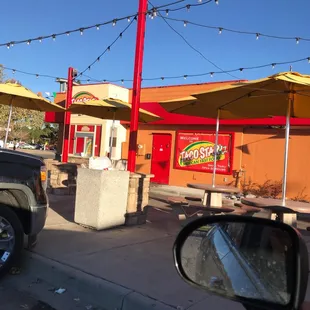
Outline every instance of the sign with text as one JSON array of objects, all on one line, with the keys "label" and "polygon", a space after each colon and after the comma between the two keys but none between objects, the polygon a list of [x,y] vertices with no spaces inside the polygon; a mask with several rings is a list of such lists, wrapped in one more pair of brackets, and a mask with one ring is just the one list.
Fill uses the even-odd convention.
[{"label": "sign with text", "polygon": [[[175,152],[175,169],[196,171],[212,173],[213,171],[214,153],[215,137],[215,133],[209,132],[177,132]],[[217,157],[216,172],[222,174],[231,174],[232,172],[233,133],[220,133],[218,140]]]}]

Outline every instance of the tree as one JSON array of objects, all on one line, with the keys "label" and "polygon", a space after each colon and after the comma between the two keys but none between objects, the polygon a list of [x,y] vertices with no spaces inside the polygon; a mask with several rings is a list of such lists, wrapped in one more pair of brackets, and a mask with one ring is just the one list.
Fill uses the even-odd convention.
[{"label": "tree", "polygon": [[[44,112],[29,110],[13,107],[12,111],[11,126],[10,124],[11,130],[9,133],[9,139],[18,138],[16,139],[24,140],[28,139],[30,129],[34,129],[39,130],[43,128],[44,122]],[[0,139],[5,137],[5,130],[3,129],[7,127],[7,124],[9,115],[10,107],[6,105],[0,105],[0,126],[2,130],[0,132]],[[20,82],[14,79],[6,79],[3,69],[3,65],[0,65],[0,84],[5,82],[21,84]]]}]

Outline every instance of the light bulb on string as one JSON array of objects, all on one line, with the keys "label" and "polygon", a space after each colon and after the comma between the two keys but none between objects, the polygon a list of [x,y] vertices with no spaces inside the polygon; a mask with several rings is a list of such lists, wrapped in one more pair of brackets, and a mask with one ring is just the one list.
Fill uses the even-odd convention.
[{"label": "light bulb on string", "polygon": [[188,75],[185,75],[183,76],[185,80],[187,79]]},{"label": "light bulb on string", "polygon": [[90,79],[87,79],[87,83],[91,82],[90,81]]},{"label": "light bulb on string", "polygon": [[36,78],[38,79],[39,78],[39,74],[36,74]]},{"label": "light bulb on string", "polygon": [[186,5],[186,8],[189,13],[191,6],[192,5],[187,4],[189,5]]},{"label": "light bulb on string", "polygon": [[52,35],[53,42],[54,41],[56,40],[56,35]]},{"label": "light bulb on string", "polygon": [[16,72],[15,68],[14,70],[13,68],[12,73],[15,74]]},{"label": "light bulb on string", "polygon": [[300,38],[297,37],[296,40],[296,44],[299,44]]},{"label": "light bulb on string", "polygon": [[124,80],[122,78],[121,83],[124,84]]},{"label": "light bulb on string", "polygon": [[219,34],[223,34],[222,33],[223,28],[218,28],[219,32]]},{"label": "light bulb on string", "polygon": [[213,78],[214,72],[210,72],[210,77]]},{"label": "light bulb on string", "polygon": [[37,38],[39,39],[39,43],[42,43],[42,37]]},{"label": "light bulb on string", "polygon": [[164,77],[161,77],[162,82],[164,79]]},{"label": "light bulb on string", "polygon": [[121,32],[119,35],[120,39],[121,38],[123,37],[123,33]]},{"label": "light bulb on string", "polygon": [[215,0],[215,4],[218,5],[219,4],[219,0]]},{"label": "light bulb on string", "polygon": [[198,3],[202,3],[202,0],[198,0]]},{"label": "light bulb on string", "polygon": [[169,9],[166,9],[166,16],[170,15],[169,14]]},{"label": "light bulb on string", "polygon": [[66,31],[66,35],[69,36],[70,34],[69,30],[67,33]]},{"label": "light bulb on string", "polygon": [[129,17],[127,17],[127,21],[130,22],[131,20],[131,18]]},{"label": "light bulb on string", "polygon": [[10,45],[12,47],[14,47],[14,42],[11,42]]},{"label": "light bulb on string", "polygon": [[88,70],[90,71],[91,70],[91,66],[88,66]]},{"label": "light bulb on string", "polygon": [[256,40],[258,40],[260,35],[258,32],[256,35]]},{"label": "light bulb on string", "polygon": [[272,69],[274,69],[276,64],[274,62],[272,65]]},{"label": "light bulb on string", "polygon": [[243,72],[244,68],[239,68],[239,71],[242,72]]},{"label": "light bulb on string", "polygon": [[80,28],[80,35],[82,36],[84,32],[84,29],[82,28]]},{"label": "light bulb on string", "polygon": [[310,63],[310,57],[307,58],[309,65]]},{"label": "light bulb on string", "polygon": [[10,49],[10,43],[7,44],[7,49]]},{"label": "light bulb on string", "polygon": [[27,43],[27,45],[30,45],[31,44],[31,40],[28,40]]},{"label": "light bulb on string", "polygon": [[113,26],[115,26],[117,21],[115,20],[117,19],[114,19],[112,25]]},{"label": "light bulb on string", "polygon": [[109,52],[110,52],[111,49],[109,45],[107,48],[108,53]]},{"label": "light bulb on string", "polygon": [[186,21],[184,21],[184,27],[186,27],[188,22]]},{"label": "light bulb on string", "polygon": [[100,25],[96,25],[96,29],[99,30],[100,30]]},{"label": "light bulb on string", "polygon": [[98,57],[97,60],[98,63],[100,61],[100,57]]}]

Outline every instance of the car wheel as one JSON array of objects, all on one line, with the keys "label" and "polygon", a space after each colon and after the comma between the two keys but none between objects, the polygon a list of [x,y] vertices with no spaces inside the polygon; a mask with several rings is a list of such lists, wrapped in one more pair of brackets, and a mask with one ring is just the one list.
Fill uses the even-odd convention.
[{"label": "car wheel", "polygon": [[22,248],[23,250],[24,233],[22,225],[20,221],[15,212],[6,205],[0,204],[0,277],[7,273],[8,271],[17,260],[20,259]]}]

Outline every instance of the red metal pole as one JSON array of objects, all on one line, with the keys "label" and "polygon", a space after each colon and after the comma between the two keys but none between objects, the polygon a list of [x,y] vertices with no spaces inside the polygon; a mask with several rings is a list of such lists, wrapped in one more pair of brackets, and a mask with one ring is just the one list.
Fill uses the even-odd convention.
[{"label": "red metal pole", "polygon": [[146,24],[147,0],[139,0],[139,7],[138,16],[137,31],[134,72],[133,82],[132,97],[132,107],[131,114],[130,131],[129,144],[128,161],[128,165],[127,169],[131,172],[135,172],[136,160],[137,137],[138,129],[139,114],[140,100],[141,87],[142,75],[143,63],[144,43]]},{"label": "red metal pole", "polygon": [[[69,140],[70,124],[71,113],[66,111],[64,114],[64,133],[63,137],[62,154],[62,162],[66,163],[67,161],[68,163],[69,144]],[[67,109],[70,107],[72,100],[73,77],[73,70],[75,70],[71,67],[69,67],[68,72],[67,91],[67,95],[65,108]]]}]

